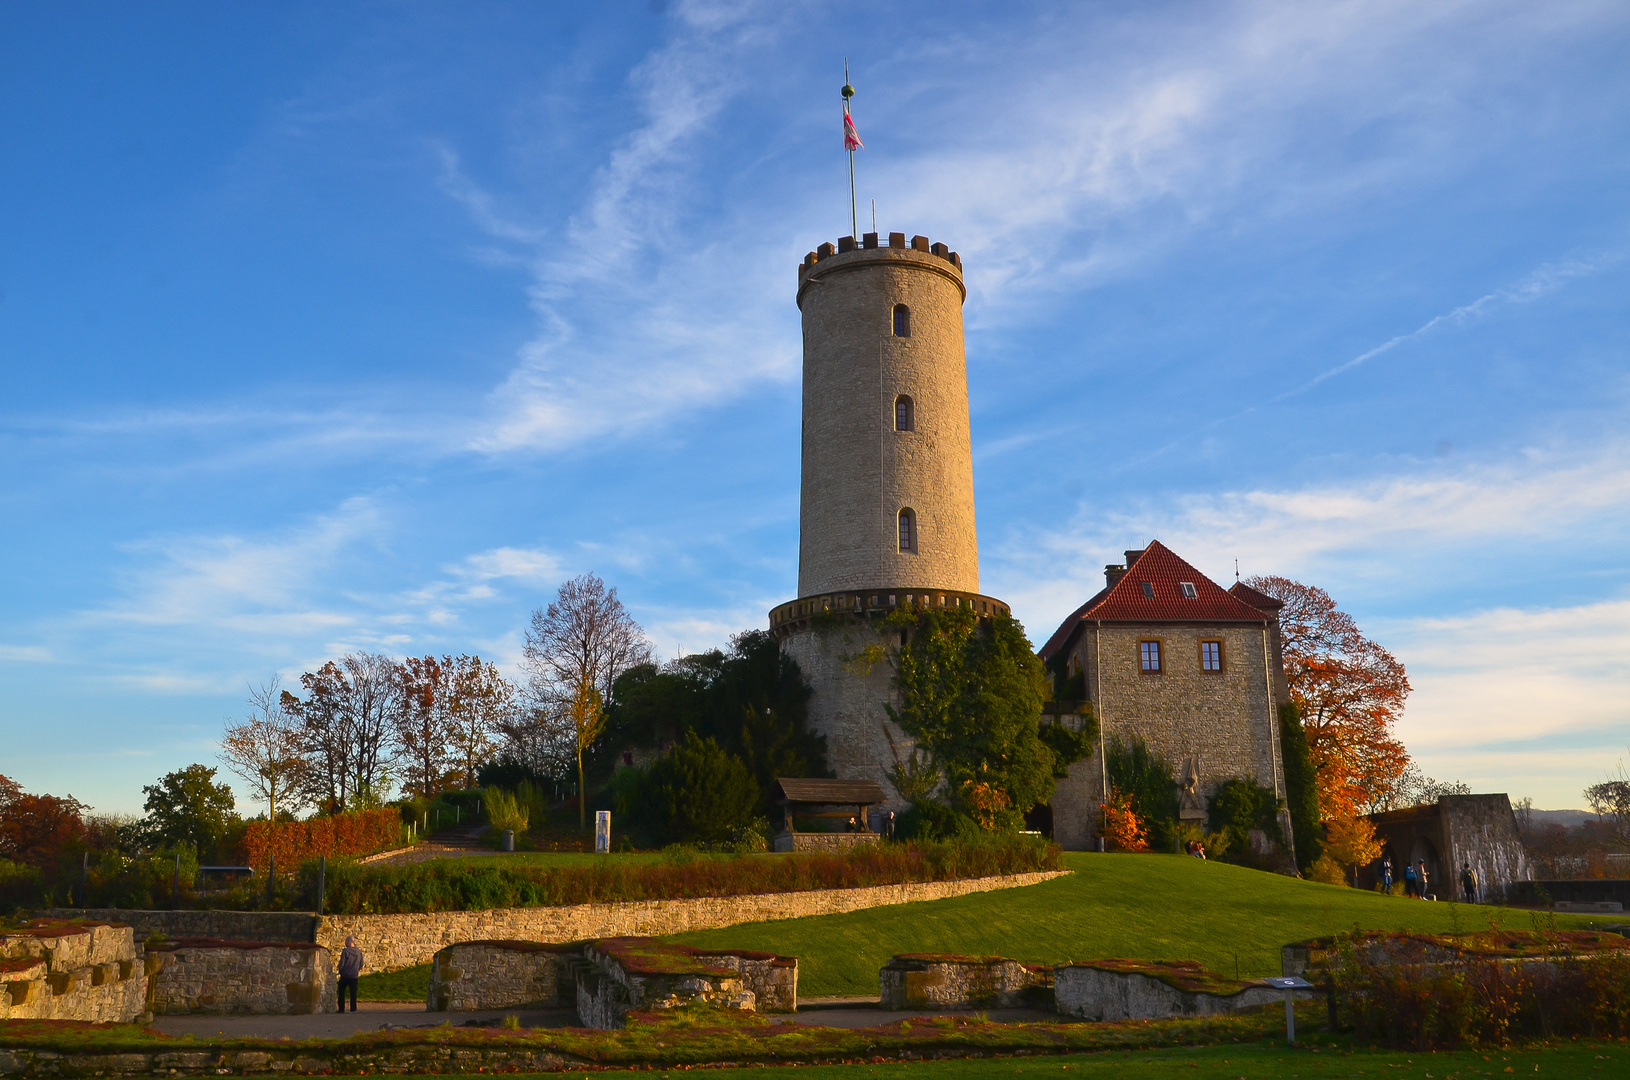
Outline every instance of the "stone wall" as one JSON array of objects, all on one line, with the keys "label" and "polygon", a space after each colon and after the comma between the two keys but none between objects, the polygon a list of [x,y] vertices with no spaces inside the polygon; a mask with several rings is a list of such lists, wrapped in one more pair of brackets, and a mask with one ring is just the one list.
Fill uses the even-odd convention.
[{"label": "stone wall", "polygon": [[1050,1005],[1051,969],[1027,966],[1005,957],[973,957],[919,954],[898,954],[880,972],[881,1008],[889,1010],[1003,1008]]},{"label": "stone wall", "polygon": [[1006,876],[856,888],[667,900],[407,914],[327,916],[320,917],[316,942],[337,952],[347,935],[354,935],[365,954],[368,971],[385,971],[430,962],[438,950],[459,942],[504,939],[561,943],[620,936],[661,936],[746,923],[838,913],[1030,885],[1060,876],[1065,870]]},{"label": "stone wall", "polygon": [[230,942],[208,939],[183,940],[150,944],[148,955],[161,961],[151,978],[149,992],[150,1010],[156,1014],[314,1014],[334,1008],[336,979],[330,951],[315,944]]},{"label": "stone wall", "polygon": [[810,851],[841,853],[858,846],[878,843],[881,837],[876,833],[818,833],[812,832],[790,833],[784,832],[775,836],[772,850],[782,853]]},{"label": "stone wall", "polygon": [[[1272,673],[1275,660],[1272,632],[1263,625],[1240,624],[1131,626],[1109,624],[1100,629],[1088,626],[1077,636],[1073,651],[1073,670],[1085,671],[1090,697],[1102,725],[1103,745],[1138,738],[1169,764],[1180,781],[1190,760],[1196,764],[1200,800],[1207,802],[1224,781],[1244,776],[1283,796]],[[1065,849],[1080,850],[1095,846],[1103,786],[1103,764],[1098,754],[1070,766],[1067,777],[1058,782],[1052,802],[1054,838]],[[1139,642],[1154,638],[1162,640],[1163,671],[1155,675],[1141,671]],[[1200,640],[1222,641],[1222,671],[1202,671],[1199,660]]]},{"label": "stone wall", "polygon": [[0,935],[0,1019],[39,1019],[126,1023],[135,1020],[146,1008],[148,968],[129,926],[92,921],[69,922],[36,920],[22,929]]},{"label": "stone wall", "polygon": [[[1180,989],[1156,977],[1135,972],[1106,970],[1084,965],[1065,965],[1054,970],[1054,999],[1059,1013],[1092,1021],[1114,1021],[1212,1015],[1244,1009],[1283,1000],[1284,992],[1260,984],[1248,985],[1232,994]],[[1311,996],[1304,992],[1299,997]]]},{"label": "stone wall", "polygon": [[[1478,878],[1479,902],[1501,902],[1531,895],[1523,884],[1532,876],[1507,794],[1441,796],[1437,803],[1370,815],[1385,856],[1392,859],[1395,884],[1403,880],[1404,864],[1422,860],[1427,863],[1430,893],[1444,900],[1463,898],[1460,880],[1462,868],[1469,863]],[[1360,870],[1357,885],[1362,888],[1373,888],[1380,880],[1382,863],[1380,859]]]},{"label": "stone wall", "polygon": [[485,1010],[527,1006],[550,1008],[571,1008],[575,1003],[575,985],[569,969],[573,959],[582,959],[582,946],[520,941],[491,940],[462,943],[439,950],[433,960],[426,1008],[432,1012]]},{"label": "stone wall", "polygon": [[319,917],[310,913],[213,910],[150,910],[54,908],[41,911],[41,917],[59,919],[89,919],[131,925],[137,941],[145,941],[154,937],[176,938],[206,938],[235,941],[313,943]]}]

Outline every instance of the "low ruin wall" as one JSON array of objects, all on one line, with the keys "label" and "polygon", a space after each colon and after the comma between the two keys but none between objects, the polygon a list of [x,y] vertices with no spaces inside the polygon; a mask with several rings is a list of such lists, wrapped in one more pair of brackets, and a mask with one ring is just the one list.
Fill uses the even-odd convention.
[{"label": "low ruin wall", "polygon": [[428,1011],[471,1011],[519,1007],[572,1008],[576,1002],[574,986],[569,969],[572,959],[582,957],[582,948],[525,941],[476,941],[450,946],[437,952],[433,960],[426,1007]]},{"label": "low ruin wall", "polygon": [[114,916],[135,927],[137,938],[212,938],[243,941],[316,943],[338,955],[347,935],[354,935],[366,958],[365,972],[388,971],[430,962],[441,948],[467,941],[512,940],[564,943],[619,936],[661,936],[746,923],[839,913],[1032,885],[1058,877],[1070,871],[1046,872],[844,889],[814,890],[680,899],[401,914],[321,916],[307,913],[211,911],[155,911],[55,909],[41,914],[68,912],[74,917]]},{"label": "low ruin wall", "polygon": [[1156,977],[1134,972],[1104,970],[1088,966],[1069,965],[1055,968],[1053,989],[1056,1010],[1062,1014],[1092,1021],[1114,1021],[1215,1015],[1283,1000],[1284,992],[1264,985],[1249,986],[1230,994],[1180,989]]},{"label": "low ruin wall", "polygon": [[150,944],[147,956],[159,962],[150,978],[149,999],[151,1012],[162,1015],[196,1014],[315,1014],[335,1008],[336,977],[329,950],[309,943],[265,942],[231,942],[208,939],[181,940]]},{"label": "low ruin wall", "polygon": [[406,914],[321,916],[315,941],[337,952],[348,935],[354,935],[366,956],[368,971],[385,971],[430,962],[438,950],[465,941],[510,940],[562,943],[612,937],[655,937],[746,923],[839,913],[1030,885],[1052,879],[1067,870],[1005,876],[869,887],[665,900]]},{"label": "low ruin wall", "polygon": [[146,1010],[148,966],[138,950],[131,927],[98,922],[36,922],[27,927],[0,936],[0,1019],[38,1019],[130,1023]]},{"label": "low ruin wall", "polygon": [[1046,1007],[1051,977],[1047,968],[1033,968],[1004,957],[973,957],[919,954],[899,954],[880,971],[880,1007],[886,1010],[1004,1008],[1031,1006]]}]

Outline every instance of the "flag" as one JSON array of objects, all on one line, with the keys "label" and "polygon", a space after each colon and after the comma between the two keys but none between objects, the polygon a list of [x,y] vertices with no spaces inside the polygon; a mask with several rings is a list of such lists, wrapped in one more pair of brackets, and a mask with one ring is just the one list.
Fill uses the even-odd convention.
[{"label": "flag", "polygon": [[844,143],[846,152],[864,148],[860,138],[849,113],[846,109],[843,115],[844,127]]}]

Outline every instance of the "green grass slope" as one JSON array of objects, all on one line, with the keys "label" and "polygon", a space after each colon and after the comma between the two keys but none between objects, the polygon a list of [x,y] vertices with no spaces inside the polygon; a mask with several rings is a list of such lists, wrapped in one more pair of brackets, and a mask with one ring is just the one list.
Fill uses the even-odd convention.
[{"label": "green grass slope", "polygon": [[[741,925],[674,936],[684,944],[765,950],[800,957],[799,995],[876,995],[879,969],[897,953],[936,952],[1008,956],[1029,964],[1092,958],[1197,959],[1220,975],[1279,975],[1282,944],[1357,927],[1437,932],[1486,929],[1492,917],[1519,928],[1533,927],[1532,912],[1391,897],[1179,856],[1073,853],[1064,857],[1073,874],[1034,886],[828,916]],[[1593,920],[1584,916],[1559,916],[1558,928],[1586,928]]]}]

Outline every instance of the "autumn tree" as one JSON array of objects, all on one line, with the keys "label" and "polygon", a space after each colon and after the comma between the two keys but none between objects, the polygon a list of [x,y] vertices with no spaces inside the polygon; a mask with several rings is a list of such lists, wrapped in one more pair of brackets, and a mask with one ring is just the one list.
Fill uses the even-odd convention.
[{"label": "autumn tree", "polygon": [[400,666],[398,676],[403,695],[403,706],[395,717],[395,741],[399,751],[405,789],[422,796],[431,796],[441,791],[450,782],[451,764],[450,749],[455,722],[451,714],[452,696],[452,674],[436,656],[408,657]]},{"label": "autumn tree", "polygon": [[491,759],[497,751],[495,738],[515,709],[515,690],[492,663],[484,661],[478,656],[443,657],[444,687],[450,698],[446,710],[446,729],[449,757],[458,767],[465,787],[475,786],[478,767]]},{"label": "autumn tree", "polygon": [[0,774],[0,858],[27,864],[43,870],[52,868],[64,847],[84,842],[86,833],[83,817],[86,806],[70,796],[32,795],[24,792],[15,781]]},{"label": "autumn tree", "polygon": [[1284,603],[1279,616],[1285,671],[1291,695],[1297,705],[1316,773],[1321,817],[1348,820],[1387,806],[1410,759],[1407,750],[1393,733],[1410,689],[1403,664],[1379,644],[1363,636],[1351,616],[1340,610],[1326,591],[1282,577],[1266,576],[1245,579],[1245,584]]},{"label": "autumn tree", "polygon": [[540,717],[560,725],[569,742],[579,748],[579,801],[586,825],[581,759],[583,733],[589,729],[598,737],[600,707],[611,695],[614,683],[623,672],[651,660],[651,648],[642,630],[626,610],[615,591],[590,572],[563,583],[547,608],[534,611],[525,638],[524,664],[528,677],[527,688]]},{"label": "autumn tree", "polygon": [[306,783],[307,766],[300,722],[286,707],[278,678],[273,678],[250,692],[248,719],[241,723],[228,724],[221,745],[221,756],[229,769],[249,784],[252,798],[268,803],[268,821],[277,821],[280,807],[284,813],[295,813],[305,804],[308,787]]},{"label": "autumn tree", "polygon": [[333,813],[378,800],[389,780],[390,741],[403,700],[396,662],[380,654],[352,653],[301,676],[304,699],[286,691],[281,694],[282,707],[301,722],[303,752],[309,766],[306,775],[309,796],[325,812]]}]

